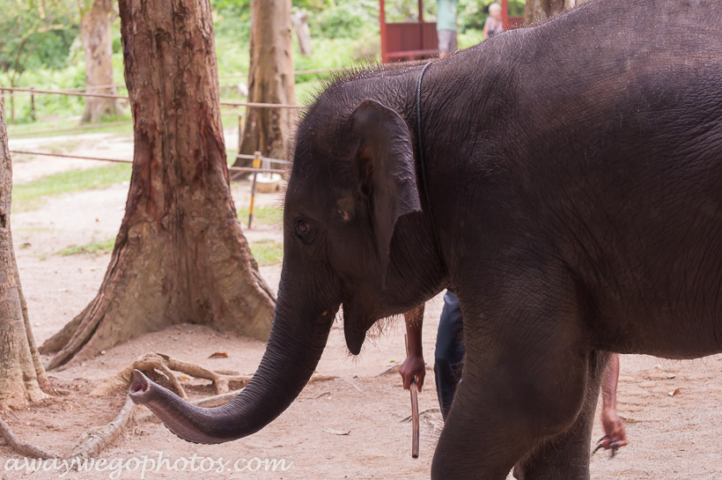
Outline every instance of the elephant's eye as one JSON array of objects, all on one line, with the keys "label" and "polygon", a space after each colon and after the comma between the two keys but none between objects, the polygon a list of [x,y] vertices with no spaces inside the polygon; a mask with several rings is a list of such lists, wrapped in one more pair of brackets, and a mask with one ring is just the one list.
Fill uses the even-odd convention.
[{"label": "elephant's eye", "polygon": [[311,229],[310,225],[305,221],[300,219],[296,221],[295,228],[296,232],[300,237],[304,237],[309,234],[309,233]]}]

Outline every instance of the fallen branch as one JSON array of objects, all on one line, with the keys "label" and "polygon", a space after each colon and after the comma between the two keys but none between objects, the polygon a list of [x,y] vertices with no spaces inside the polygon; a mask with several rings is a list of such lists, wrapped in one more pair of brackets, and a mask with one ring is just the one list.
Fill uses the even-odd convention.
[{"label": "fallen branch", "polygon": [[50,459],[59,458],[59,456],[29,444],[21,442],[14,434],[7,423],[0,418],[0,437],[2,437],[9,446],[22,455],[26,457],[45,459]]},{"label": "fallen branch", "polygon": [[130,396],[126,396],[126,402],[115,419],[105,426],[91,429],[86,432],[80,437],[79,441],[67,457],[69,459],[87,459],[97,455],[110,443],[117,438],[132,417],[135,404],[131,400]]}]

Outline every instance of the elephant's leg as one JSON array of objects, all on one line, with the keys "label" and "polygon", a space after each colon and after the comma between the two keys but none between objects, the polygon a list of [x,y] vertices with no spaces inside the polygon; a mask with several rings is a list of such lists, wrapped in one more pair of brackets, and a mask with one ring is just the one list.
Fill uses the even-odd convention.
[{"label": "elephant's leg", "polygon": [[590,441],[593,423],[601,383],[610,354],[596,351],[591,354],[589,359],[588,382],[585,403],[574,424],[566,431],[559,435],[548,440],[541,445],[535,448],[522,460],[515,466],[514,475],[517,480],[589,480]]},{"label": "elephant's leg", "polygon": [[510,292],[494,291],[489,287],[483,296],[458,292],[464,316],[466,359],[463,375],[436,450],[432,467],[432,480],[463,479],[504,480],[511,469],[523,456],[546,440],[568,430],[575,422],[585,403],[590,351],[585,345],[580,310],[573,286],[563,289],[549,284],[550,275],[529,278],[523,271],[517,279],[505,279]]}]

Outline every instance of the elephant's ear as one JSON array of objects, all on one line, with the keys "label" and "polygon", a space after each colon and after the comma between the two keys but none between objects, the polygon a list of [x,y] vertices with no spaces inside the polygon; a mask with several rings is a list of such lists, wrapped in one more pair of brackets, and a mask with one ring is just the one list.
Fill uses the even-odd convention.
[{"label": "elephant's ear", "polygon": [[366,100],[357,107],[352,116],[354,134],[359,141],[357,159],[363,191],[369,196],[377,254],[379,256],[382,286],[385,286],[391,243],[397,219],[406,214],[422,211],[417,187],[415,168],[411,136],[407,124],[397,112],[373,100]]}]

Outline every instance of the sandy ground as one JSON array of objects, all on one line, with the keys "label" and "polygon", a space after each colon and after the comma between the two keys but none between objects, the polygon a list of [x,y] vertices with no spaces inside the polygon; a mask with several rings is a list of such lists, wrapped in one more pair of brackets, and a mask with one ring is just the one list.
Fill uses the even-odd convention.
[{"label": "sandy ground", "polygon": [[[135,423],[100,456],[109,462],[105,470],[73,472],[62,477],[63,470],[51,472],[10,471],[20,459],[0,443],[0,479],[33,478],[102,478],[361,479],[427,479],[440,424],[432,371],[428,372],[425,388],[420,397],[421,410],[433,409],[422,417],[421,457],[415,460],[410,457],[411,425],[403,421],[410,413],[408,392],[402,389],[398,374],[379,374],[404,358],[403,322],[394,323],[379,336],[367,342],[359,358],[348,355],[340,323],[335,325],[317,373],[338,376],[336,380],[311,384],[279,419],[262,431],[246,439],[218,446],[200,446],[181,441],[156,422]],[[694,361],[673,361],[644,356],[623,356],[618,409],[625,420],[630,443],[613,460],[600,453],[592,458],[592,477],[624,479],[719,479],[722,475],[722,448],[718,439],[722,423],[720,374],[722,355]],[[107,189],[71,194],[53,199],[43,209],[12,215],[13,226],[21,275],[36,339],[41,343],[74,317],[94,296],[110,259],[109,255],[63,257],[54,253],[69,245],[81,245],[115,236],[122,218],[127,185],[117,185]],[[86,429],[109,422],[123,404],[123,393],[101,398],[88,396],[93,387],[146,352],[161,352],[211,368],[253,373],[266,347],[262,342],[216,332],[204,327],[185,325],[142,336],[108,351],[105,355],[50,372],[52,384],[70,392],[21,411],[0,414],[23,439],[59,453],[67,452]],[[14,176],[18,183],[61,169],[94,167],[96,162],[37,160],[16,162]],[[427,306],[423,342],[428,362],[433,361],[433,347],[442,301],[440,295]],[[114,145],[105,155],[131,157],[130,139],[106,138],[101,143]],[[251,241],[265,238],[282,239],[278,226],[259,226],[246,234]],[[189,393],[196,398],[212,393],[206,382],[187,381]],[[289,470],[268,471],[254,458],[284,460]],[[248,183],[234,185],[237,207],[248,205]],[[262,268],[262,274],[275,289],[279,280],[279,266]],[[99,140],[89,135],[76,145],[85,155],[100,155],[99,151],[84,146]],[[157,471],[141,472],[143,461],[149,470],[159,455],[171,461]],[[280,202],[278,193],[260,196],[260,204]],[[43,139],[35,139],[22,148],[42,148]],[[212,352],[227,352],[228,358],[208,359]],[[217,471],[220,459],[230,462],[222,473]],[[166,465],[174,465],[184,471],[167,471]],[[595,438],[602,436],[599,424],[595,425]]]}]

